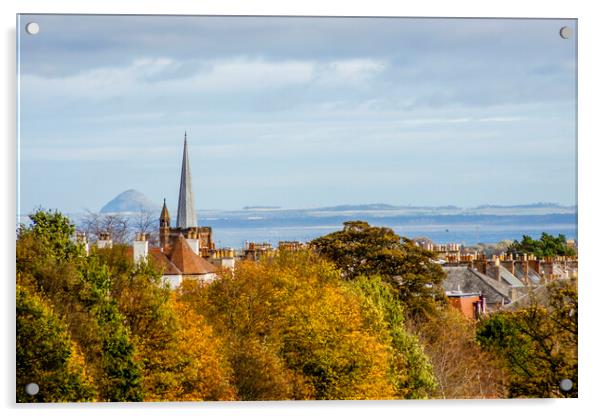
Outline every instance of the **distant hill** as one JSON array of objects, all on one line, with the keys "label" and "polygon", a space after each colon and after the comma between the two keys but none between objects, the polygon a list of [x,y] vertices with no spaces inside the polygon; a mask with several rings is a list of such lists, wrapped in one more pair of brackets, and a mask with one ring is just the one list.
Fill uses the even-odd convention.
[{"label": "distant hill", "polygon": [[551,208],[572,207],[576,206],[563,206],[557,203],[545,202],[539,202],[537,203],[526,204],[510,205],[481,205],[476,208],[478,209],[491,208]]},{"label": "distant hill", "polygon": [[317,210],[332,211],[338,211],[361,210],[393,210],[399,207],[387,204],[377,203],[371,204],[347,205],[341,205],[329,207],[322,207]]},{"label": "distant hill", "polygon": [[244,205],[243,210],[277,210],[282,208],[279,206],[245,206]]},{"label": "distant hill", "polygon": [[114,198],[101,208],[100,213],[115,213],[130,212],[153,211],[159,210],[159,206],[146,197],[146,196],[139,191],[131,189],[121,193]]}]

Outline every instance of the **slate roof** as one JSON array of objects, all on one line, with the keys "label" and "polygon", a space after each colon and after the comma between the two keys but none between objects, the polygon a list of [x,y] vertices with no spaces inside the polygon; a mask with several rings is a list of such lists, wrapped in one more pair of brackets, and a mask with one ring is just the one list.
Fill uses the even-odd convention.
[{"label": "slate roof", "polygon": [[183,275],[200,275],[217,272],[217,268],[212,264],[196,254],[182,235],[179,235],[174,244],[168,256],[171,262],[181,271]]},{"label": "slate roof", "polygon": [[535,303],[542,306],[547,307],[549,302],[549,293],[548,289],[546,285],[542,285],[533,289],[530,289],[528,293],[520,297],[513,302],[503,307],[509,310],[514,310],[528,307]]},{"label": "slate roof", "polygon": [[[538,284],[541,282],[541,278],[534,270],[530,269],[528,269],[528,277],[527,277],[530,282],[534,284]],[[524,280],[525,274],[521,264],[517,262],[516,264],[515,262],[515,276],[519,278]]]},{"label": "slate roof", "polygon": [[506,268],[504,266],[500,265],[500,275],[503,280],[507,283],[513,287],[524,287],[524,284],[514,275]]},{"label": "slate roof", "polygon": [[463,266],[457,267],[442,267],[448,275],[443,283],[444,287],[446,291],[478,292],[485,296],[487,304],[505,304],[511,301],[509,297],[510,293],[510,285],[500,282],[481,273],[469,267]]}]

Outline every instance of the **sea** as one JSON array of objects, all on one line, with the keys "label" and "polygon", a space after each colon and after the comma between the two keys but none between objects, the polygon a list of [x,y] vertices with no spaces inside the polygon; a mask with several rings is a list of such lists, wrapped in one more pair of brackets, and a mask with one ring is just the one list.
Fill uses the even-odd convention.
[{"label": "sea", "polygon": [[[275,246],[282,241],[298,241],[305,242],[342,229],[345,221],[362,220],[373,226],[392,228],[399,236],[410,238],[426,237],[436,243],[457,243],[469,246],[481,243],[490,244],[508,240],[520,240],[525,234],[537,239],[543,232],[554,235],[562,234],[568,239],[578,240],[578,219],[576,206],[542,205],[523,206],[486,206],[470,209],[465,209],[451,206],[441,207],[381,207],[347,206],[312,209],[253,208],[238,210],[198,210],[197,215],[199,226],[211,226],[216,247],[240,249],[248,242],[269,243]],[[82,213],[67,214],[77,226],[81,223]],[[124,216],[135,216],[135,213],[119,213]],[[26,217],[21,217],[20,221],[27,223]]]},{"label": "sea", "polygon": [[554,235],[562,234],[568,239],[577,240],[577,210],[541,210],[517,208],[513,210],[452,210],[448,209],[428,210],[299,210],[281,211],[275,210],[236,212],[199,213],[199,224],[212,227],[214,240],[219,247],[241,248],[246,241],[270,243],[275,246],[280,241],[298,241],[305,242],[342,229],[344,221],[361,220],[373,226],[392,228],[398,235],[410,238],[426,237],[436,243],[458,243],[468,246],[480,243],[497,243],[504,240],[521,240],[524,234],[538,239],[543,232]]}]

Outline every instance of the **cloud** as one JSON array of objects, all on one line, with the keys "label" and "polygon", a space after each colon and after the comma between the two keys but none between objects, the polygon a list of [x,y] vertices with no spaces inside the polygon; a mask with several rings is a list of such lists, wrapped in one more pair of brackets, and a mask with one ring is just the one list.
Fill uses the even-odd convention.
[{"label": "cloud", "polygon": [[367,59],[348,59],[329,62],[320,66],[318,77],[322,83],[330,84],[347,83],[356,83],[365,81],[376,76],[385,70],[387,65],[383,60]]},{"label": "cloud", "polygon": [[209,93],[254,91],[304,85],[309,85],[315,82],[321,85],[335,85],[364,82],[380,73],[386,66],[385,62],[367,59],[333,60],[324,63],[310,60],[267,60],[260,58],[241,57],[205,62],[200,60],[182,62],[163,57],[136,59],[126,66],[103,67],[65,76],[44,77],[40,75],[26,74],[20,78],[24,96],[43,97],[46,101],[52,97],[89,99],[104,99],[129,96],[138,97],[142,95],[172,95],[208,92]]}]

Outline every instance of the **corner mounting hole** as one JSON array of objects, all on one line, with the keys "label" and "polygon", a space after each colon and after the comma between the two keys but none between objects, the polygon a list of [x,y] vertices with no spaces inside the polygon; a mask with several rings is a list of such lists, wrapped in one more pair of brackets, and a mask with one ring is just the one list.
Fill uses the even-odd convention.
[{"label": "corner mounting hole", "polygon": [[39,33],[40,28],[38,24],[35,22],[30,22],[26,25],[25,29],[27,33],[31,35],[35,35]]},{"label": "corner mounting hole", "polygon": [[25,386],[25,390],[27,394],[33,396],[39,393],[39,388],[38,384],[34,383],[30,383]]},{"label": "corner mounting hole", "polygon": [[565,392],[566,392],[570,391],[573,387],[573,383],[571,379],[562,379],[560,382],[560,389]]},{"label": "corner mounting hole", "polygon": [[562,39],[568,39],[570,38],[572,34],[572,30],[571,28],[567,26],[563,26],[560,30],[559,33]]}]

